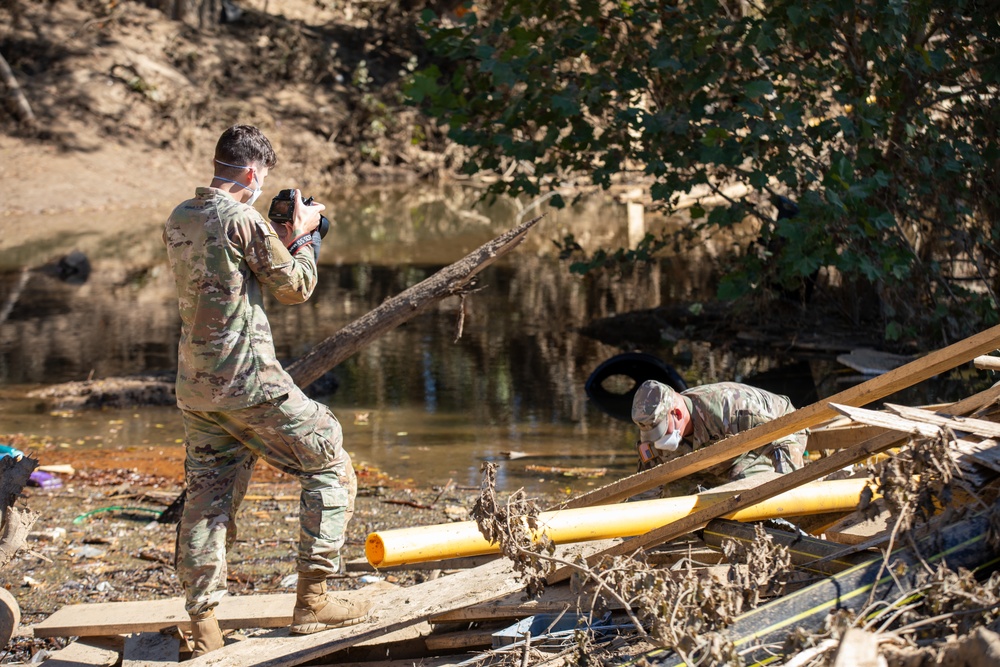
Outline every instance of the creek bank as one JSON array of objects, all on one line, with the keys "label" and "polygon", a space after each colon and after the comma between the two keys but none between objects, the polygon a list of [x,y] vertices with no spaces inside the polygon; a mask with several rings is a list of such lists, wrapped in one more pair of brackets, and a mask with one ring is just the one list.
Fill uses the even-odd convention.
[{"label": "creek bank", "polygon": [[[161,599],[182,596],[173,566],[176,525],[155,520],[182,491],[182,451],[168,455],[144,447],[113,451],[98,449],[74,450],[46,440],[8,434],[0,437],[45,464],[70,464],[76,472],[57,476],[61,486],[54,488],[26,487],[20,504],[39,513],[26,547],[0,574],[0,584],[14,596],[22,612],[21,635],[14,638],[1,662],[28,662],[40,651],[54,651],[68,643],[65,639],[26,637],[24,628],[71,604]],[[259,462],[238,519],[239,537],[230,554],[229,593],[235,595],[294,592],[294,557],[298,526],[298,486],[290,477]],[[359,464],[359,490],[356,509],[343,553],[345,560],[363,559],[365,537],[375,530],[442,523],[467,518],[479,490],[453,486],[419,488]],[[420,583],[431,574],[425,570],[375,574],[351,569],[331,585],[343,590],[359,588],[375,578],[402,585]]]}]

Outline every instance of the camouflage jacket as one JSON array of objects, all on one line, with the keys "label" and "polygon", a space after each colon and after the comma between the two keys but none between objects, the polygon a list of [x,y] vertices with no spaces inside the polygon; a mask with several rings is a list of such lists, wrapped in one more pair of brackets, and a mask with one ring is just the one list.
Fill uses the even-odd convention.
[{"label": "camouflage jacket", "polygon": [[[687,400],[690,409],[693,432],[684,438],[680,447],[659,462],[675,458],[782,416],[796,409],[787,397],[737,382],[721,382],[697,386],[680,393]],[[734,479],[766,469],[770,467],[771,452],[777,447],[784,447],[791,451],[797,467],[801,467],[801,456],[804,449],[804,434],[791,434],[734,459],[709,468],[706,472]]]},{"label": "camouflage jacket", "polygon": [[249,407],[288,393],[295,384],[276,358],[271,331],[263,306],[263,287],[280,302],[288,305],[306,301],[317,283],[317,267],[311,250],[290,255],[272,227],[253,207],[239,203],[222,190],[199,186],[194,197],[175,208],[165,224],[163,236],[178,295],[181,324],[176,392],[178,407],[196,411],[223,411]]}]

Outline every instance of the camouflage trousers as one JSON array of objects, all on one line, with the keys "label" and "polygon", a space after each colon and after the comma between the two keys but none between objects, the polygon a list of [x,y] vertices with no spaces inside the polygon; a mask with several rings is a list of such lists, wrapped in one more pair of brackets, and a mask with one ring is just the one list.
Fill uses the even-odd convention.
[{"label": "camouflage trousers", "polygon": [[340,568],[339,552],[344,543],[347,524],[353,516],[357,482],[349,455],[342,447],[342,428],[333,413],[325,406],[309,399],[297,388],[285,396],[244,409],[222,412],[183,411],[186,439],[186,497],[176,544],[176,571],[186,594],[186,610],[193,615],[214,607],[226,592],[227,570],[226,554],[237,538],[236,515],[245,496],[254,465],[259,457],[277,469],[297,477],[301,486],[299,517],[300,527],[296,568],[298,572],[336,574]]}]

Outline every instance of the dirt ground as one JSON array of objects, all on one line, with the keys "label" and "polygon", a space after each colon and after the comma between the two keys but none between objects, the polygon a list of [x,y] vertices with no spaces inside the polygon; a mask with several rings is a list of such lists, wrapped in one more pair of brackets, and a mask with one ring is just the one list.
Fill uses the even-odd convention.
[{"label": "dirt ground", "polygon": [[[398,39],[387,45],[398,22],[372,27],[368,22],[381,3],[316,3],[303,0],[240,3],[243,13],[236,22],[196,29],[197,20],[173,21],[157,9],[133,1],[105,3],[82,0],[52,3],[0,2],[0,46],[35,117],[35,123],[20,122],[11,107],[0,108],[0,249],[18,246],[52,234],[80,232],[79,224],[127,224],[128,216],[101,216],[105,212],[170,206],[190,196],[194,187],[206,183],[211,173],[211,155],[220,132],[236,122],[261,126],[276,148],[280,162],[265,186],[266,197],[291,184],[309,191],[366,182],[407,182],[445,175],[456,160],[435,128],[424,126],[414,111],[400,106],[400,75],[415,62]],[[36,224],[41,213],[46,224]]]},{"label": "dirt ground", "polygon": [[[183,595],[173,568],[176,524],[156,520],[182,490],[182,460],[140,447],[123,450],[78,452],[68,458],[53,442],[7,434],[0,439],[41,459],[50,459],[53,453],[73,463],[74,474],[57,474],[58,488],[27,487],[20,505],[38,513],[27,547],[0,574],[0,583],[14,595],[22,612],[22,628],[40,621],[67,604],[161,599]],[[239,537],[229,556],[229,592],[236,596],[294,591],[294,557],[298,526],[298,487],[288,476],[259,463],[238,520]],[[443,523],[466,519],[478,493],[475,489],[411,488],[372,469],[359,468],[359,493],[356,510],[343,554],[345,561],[363,559],[366,536],[375,529]],[[0,663],[26,662],[66,645],[67,639],[37,639],[19,635],[0,656]],[[331,584],[342,589],[359,588],[377,578],[404,586],[422,581],[428,572],[373,573],[352,568]]]}]

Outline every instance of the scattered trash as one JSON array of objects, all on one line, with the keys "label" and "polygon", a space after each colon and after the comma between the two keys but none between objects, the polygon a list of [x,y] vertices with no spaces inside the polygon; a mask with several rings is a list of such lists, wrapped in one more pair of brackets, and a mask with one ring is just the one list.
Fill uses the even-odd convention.
[{"label": "scattered trash", "polygon": [[46,649],[40,649],[31,657],[30,664],[38,664],[42,663],[51,657],[52,653]]},{"label": "scattered trash", "polygon": [[95,588],[96,591],[104,593],[110,592],[116,589],[107,581],[100,581]]},{"label": "scattered trash", "polygon": [[25,454],[20,450],[11,446],[5,445],[0,445],[0,458],[9,457],[16,459],[21,459]]},{"label": "scattered trash", "polygon": [[359,582],[365,584],[370,584],[380,582],[385,580],[385,578],[379,576],[367,574],[360,577],[358,579]]},{"label": "scattered trash", "polygon": [[66,537],[67,532],[65,528],[61,527],[56,527],[47,531],[34,531],[28,534],[29,539],[40,541],[48,541],[55,542],[60,541]]},{"label": "scattered trash", "polygon": [[83,545],[78,547],[73,547],[70,551],[72,555],[78,558],[99,558],[105,556],[106,550],[88,545]]},{"label": "scattered trash", "polygon": [[284,577],[280,583],[280,587],[285,588],[291,588],[296,586],[298,578],[297,573],[293,573]]},{"label": "scattered trash", "polygon": [[29,475],[28,485],[49,489],[61,488],[63,485],[61,480],[54,474],[36,469]]},{"label": "scattered trash", "polygon": [[100,513],[115,511],[138,512],[148,513],[160,516],[163,511],[149,508],[140,507],[110,506],[89,511],[82,514],[73,519],[73,524],[80,524],[90,517]]}]

